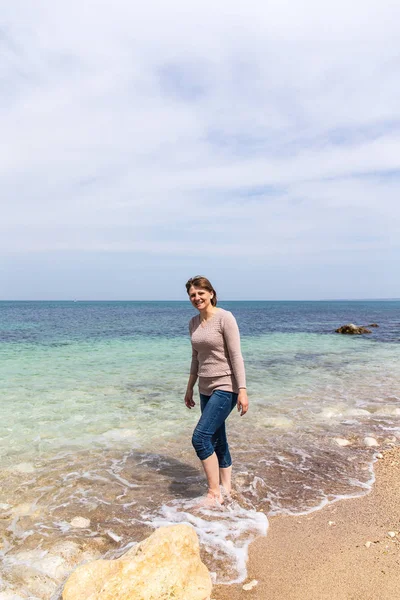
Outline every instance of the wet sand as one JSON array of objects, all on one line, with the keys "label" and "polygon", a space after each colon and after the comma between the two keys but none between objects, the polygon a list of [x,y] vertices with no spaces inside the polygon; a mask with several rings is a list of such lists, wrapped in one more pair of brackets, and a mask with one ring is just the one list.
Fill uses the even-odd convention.
[{"label": "wet sand", "polygon": [[[258,584],[248,592],[243,589],[243,585],[215,586],[211,597],[216,600],[232,600],[248,598],[258,600],[393,600],[400,597],[400,448],[394,448],[384,453],[384,457],[375,463],[376,481],[370,494],[358,498],[339,501],[305,516],[283,516],[271,517],[268,535],[255,541],[250,547],[247,582],[257,580]],[[396,532],[395,538],[390,536],[389,532]]]}]

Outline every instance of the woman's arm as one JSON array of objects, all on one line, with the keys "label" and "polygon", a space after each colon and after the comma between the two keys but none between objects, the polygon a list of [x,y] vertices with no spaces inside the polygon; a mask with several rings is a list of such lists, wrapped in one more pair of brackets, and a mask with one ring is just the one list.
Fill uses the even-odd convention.
[{"label": "woman's arm", "polygon": [[193,399],[193,389],[198,377],[197,374],[192,374],[191,372],[188,382],[184,400],[185,404],[189,409],[195,406],[195,403]]},{"label": "woman's arm", "polygon": [[192,354],[190,370],[190,375],[196,375],[196,379],[197,379],[198,371],[199,368],[198,353],[192,346]]},{"label": "woman's arm", "polygon": [[[196,404],[193,400],[193,389],[198,377],[198,367],[199,369],[198,353],[192,345],[192,356],[191,360],[190,373],[184,400],[185,404],[188,408],[192,408]],[[192,331],[192,321],[190,321],[189,326],[189,333],[191,337]]]},{"label": "woman's arm", "polygon": [[248,411],[249,403],[246,388],[240,388],[239,391],[237,403],[237,409],[240,413],[240,416],[243,416]]},{"label": "woman's arm", "polygon": [[238,410],[242,417],[248,410],[248,400],[246,386],[245,370],[244,363],[241,351],[239,329],[235,317],[230,313],[228,311],[224,317],[223,326],[223,333],[233,371],[234,376],[238,386],[239,390],[237,405]]},{"label": "woman's arm", "polygon": [[239,389],[242,388],[246,388],[246,383],[244,363],[241,351],[240,338],[239,331],[235,317],[231,313],[227,312],[223,320],[223,332],[224,338],[228,352],[230,361],[235,379]]}]

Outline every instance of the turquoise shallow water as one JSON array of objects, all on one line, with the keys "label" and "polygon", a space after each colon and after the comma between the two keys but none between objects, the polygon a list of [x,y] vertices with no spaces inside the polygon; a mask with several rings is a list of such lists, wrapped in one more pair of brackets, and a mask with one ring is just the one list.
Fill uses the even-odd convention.
[{"label": "turquoise shallow water", "polygon": [[[190,350],[188,339],[148,338],[140,337],[133,341],[119,339],[69,343],[65,345],[13,345],[4,350],[1,358],[3,375],[1,382],[2,406],[0,457],[3,465],[10,466],[16,461],[38,458],[72,446],[79,448],[109,445],[118,442],[118,430],[124,440],[131,431],[130,442],[135,448],[151,449],[161,439],[175,438],[192,427],[196,416],[184,410],[182,405]],[[247,420],[260,419],[270,425],[273,418],[288,426],[307,428],[315,425],[315,420],[322,407],[343,407],[379,405],[383,398],[396,396],[399,373],[399,349],[397,345],[337,336],[320,336],[310,333],[274,333],[243,339],[243,346],[253,410]],[[388,403],[393,403],[393,414],[396,414],[397,399],[393,397]]]},{"label": "turquoise shallow water", "polygon": [[[104,551],[115,550],[146,535],[152,523],[191,521],[202,537],[205,560],[222,581],[232,581],[244,575],[242,544],[231,536],[241,523],[242,539],[250,539],[265,526],[257,515],[310,510],[336,498],[367,492],[373,479],[372,465],[375,448],[366,446],[365,437],[373,437],[382,449],[400,440],[400,302],[244,302],[220,304],[235,314],[241,330],[251,408],[244,419],[232,413],[228,427],[235,468],[236,503],[229,514],[213,515],[224,527],[225,550],[217,553],[204,521],[190,508],[190,501],[204,492],[204,480],[189,442],[199,412],[189,411],[182,404],[191,354],[186,325],[194,310],[185,302],[131,303],[5,302],[0,303],[1,418],[0,423],[0,458],[2,523],[3,552],[7,565],[3,585],[22,589],[15,574],[18,552],[51,547],[65,539],[91,540],[95,534],[104,538]],[[369,336],[351,337],[334,334],[333,329],[346,322],[379,323]],[[89,531],[76,531],[68,525],[73,516],[82,513],[93,522]],[[118,542],[106,535],[111,529]],[[337,440],[346,440],[348,445],[340,446]]]}]

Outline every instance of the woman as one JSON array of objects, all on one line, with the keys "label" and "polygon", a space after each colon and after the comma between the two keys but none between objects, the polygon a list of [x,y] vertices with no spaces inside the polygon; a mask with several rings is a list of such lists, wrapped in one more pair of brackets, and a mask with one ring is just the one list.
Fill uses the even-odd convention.
[{"label": "woman", "polygon": [[226,436],[225,421],[236,404],[242,417],[247,411],[248,407],[244,365],[240,347],[240,336],[236,321],[231,312],[216,307],[217,303],[217,295],[209,280],[204,277],[198,276],[189,280],[185,285],[192,305],[200,312],[188,323],[192,346],[192,359],[189,379],[185,396],[185,404],[190,409],[196,405],[193,399],[193,388],[199,376],[199,389],[202,415],[193,433],[192,443],[205,471],[208,485],[208,501],[213,504],[223,502],[220,487],[220,481],[228,496],[231,492],[231,482],[232,462]]}]

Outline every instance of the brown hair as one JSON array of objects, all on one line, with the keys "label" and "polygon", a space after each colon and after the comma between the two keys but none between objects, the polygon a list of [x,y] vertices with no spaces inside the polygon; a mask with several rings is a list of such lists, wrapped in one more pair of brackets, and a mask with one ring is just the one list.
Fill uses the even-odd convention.
[{"label": "brown hair", "polygon": [[210,281],[206,277],[200,276],[196,276],[189,279],[186,284],[186,288],[188,295],[190,289],[192,286],[207,290],[209,292],[214,294],[211,300],[211,304],[216,307],[217,303],[217,294]]}]

